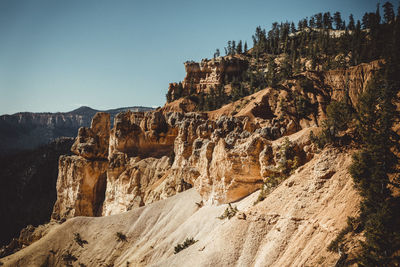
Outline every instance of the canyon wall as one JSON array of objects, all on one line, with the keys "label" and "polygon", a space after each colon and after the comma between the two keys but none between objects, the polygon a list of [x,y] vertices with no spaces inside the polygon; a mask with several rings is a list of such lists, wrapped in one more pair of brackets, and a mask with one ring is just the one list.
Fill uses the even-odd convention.
[{"label": "canyon wall", "polygon": [[[379,67],[378,61],[350,68],[346,71],[337,70],[324,73],[307,72],[285,85],[282,89],[268,88],[238,101],[227,105],[216,111],[205,113],[191,113],[169,112],[166,108],[150,112],[122,112],[116,116],[111,131],[109,115],[99,112],[93,119],[91,128],[81,128],[72,149],[76,156],[60,157],[58,185],[58,199],[54,209],[53,218],[73,217],[78,215],[95,216],[116,214],[149,204],[166,198],[193,187],[199,192],[204,203],[229,203],[244,197],[259,189],[267,177],[281,175],[285,162],[296,160],[296,169],[313,158],[315,147],[308,138],[291,139],[289,143],[284,143],[283,136],[292,136],[301,130],[319,132],[318,128],[325,116],[326,103],[332,99],[341,100],[346,89],[354,106],[357,102],[357,97],[365,88],[367,82]],[[296,117],[296,103],[299,95],[307,96],[314,111],[304,117]],[[293,152],[290,158],[283,155],[281,150],[283,146],[290,146]],[[312,81],[313,89],[304,87],[300,81],[305,78]],[[283,140],[276,145],[272,145],[273,140]],[[189,72],[195,72],[196,66]]]}]

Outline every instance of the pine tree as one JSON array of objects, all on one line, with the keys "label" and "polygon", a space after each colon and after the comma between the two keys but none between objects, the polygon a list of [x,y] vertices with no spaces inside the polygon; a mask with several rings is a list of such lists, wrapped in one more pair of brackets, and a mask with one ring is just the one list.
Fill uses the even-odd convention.
[{"label": "pine tree", "polygon": [[296,30],[295,26],[293,22],[291,22],[290,27],[290,33],[294,34],[296,31]]},{"label": "pine tree", "polygon": [[394,21],[395,16],[393,6],[390,2],[386,2],[383,6],[384,12],[384,22],[387,23],[391,23],[389,22]]},{"label": "pine tree", "polygon": [[236,50],[238,54],[242,54],[242,40],[239,40],[238,44],[237,45]]},{"label": "pine tree", "polygon": [[337,11],[336,13],[335,11],[333,18],[335,25],[336,30],[341,30],[342,28],[343,22],[341,17],[341,13]]},{"label": "pine tree", "polygon": [[247,53],[248,50],[247,41],[245,41],[244,48],[244,53]]},{"label": "pine tree", "polygon": [[330,14],[330,12],[327,12],[323,14],[323,28],[326,29],[332,29],[332,18]]},{"label": "pine tree", "polygon": [[399,159],[396,155],[400,150],[400,137],[392,128],[397,119],[400,115],[397,111],[394,102],[397,98],[396,96],[400,90],[400,70],[398,33],[393,31],[394,36],[387,41],[394,42],[389,46],[394,50],[385,57],[386,64],[368,85],[366,92],[360,98],[358,108],[358,131],[363,148],[359,153],[354,155],[353,163],[350,169],[351,174],[358,190],[363,198],[361,205],[361,212],[360,217],[364,231],[365,240],[362,244],[362,252],[358,259],[359,263],[363,266],[396,266],[400,265],[400,259],[396,254],[400,249],[400,215],[398,211],[400,207],[400,197],[394,196],[390,186],[400,188],[400,183],[398,165]]},{"label": "pine tree", "polygon": [[323,17],[322,13],[319,13],[315,15],[316,23],[316,27],[320,29],[323,28]]},{"label": "pine tree", "polygon": [[355,23],[354,19],[353,14],[350,14],[349,18],[348,29],[352,31],[355,30]]},{"label": "pine tree", "polygon": [[232,53],[232,44],[230,40],[227,42],[227,51],[228,51],[227,55],[231,55]]},{"label": "pine tree", "polygon": [[217,48],[215,53],[214,54],[213,58],[215,59],[216,58],[220,56],[220,50]]},{"label": "pine tree", "polygon": [[314,16],[312,16],[309,21],[309,25],[311,28],[315,28],[316,24],[315,25],[315,20]]},{"label": "pine tree", "polygon": [[363,29],[367,29],[370,28],[370,13],[365,13],[362,18],[362,27]]}]

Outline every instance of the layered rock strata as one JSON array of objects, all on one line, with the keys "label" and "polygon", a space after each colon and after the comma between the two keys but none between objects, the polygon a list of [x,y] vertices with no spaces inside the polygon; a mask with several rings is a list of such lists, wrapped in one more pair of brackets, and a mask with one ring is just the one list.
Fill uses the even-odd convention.
[{"label": "layered rock strata", "polygon": [[[313,72],[306,72],[285,84],[280,89],[268,88],[224,107],[217,111],[206,113],[191,113],[169,112],[169,108],[148,112],[122,112],[115,117],[113,129],[109,130],[109,119],[106,114],[100,113],[94,117],[91,128],[81,128],[72,149],[77,156],[61,157],[58,191],[59,197],[54,209],[55,216],[68,217],[80,215],[111,215],[142,206],[171,196],[194,186],[206,203],[228,203],[238,200],[260,188],[264,181],[270,177],[286,175],[312,159],[315,149],[308,138],[311,130],[318,131],[317,127],[325,117],[326,104],[333,99],[340,100],[347,94],[351,99],[351,104],[356,105],[357,97],[365,88],[367,82],[379,67],[378,61],[344,70],[330,71],[323,75]],[[297,134],[308,130],[307,137],[295,138]],[[346,73],[354,81],[347,83],[343,77]],[[290,156],[283,150],[290,149]],[[235,109],[239,106],[239,110],[234,114]],[[291,136],[287,140],[283,136]]]},{"label": "layered rock strata", "polygon": [[236,56],[237,57],[232,56],[228,57],[220,57],[208,60],[209,59],[204,59],[200,62],[189,61],[184,63],[185,67],[186,75],[182,83],[170,83],[168,93],[173,98],[170,100],[176,100],[174,97],[179,90],[179,95],[183,96],[187,96],[192,94],[205,93],[209,92],[209,89],[222,85],[225,81],[230,80],[234,77],[238,77],[248,68],[248,61]]},{"label": "layered rock strata", "polygon": [[108,155],[108,147],[110,132],[110,115],[107,113],[97,113],[92,120],[90,128],[83,127],[79,129],[77,137],[71,149],[76,155],[72,156],[61,156],[59,159],[59,170],[57,184],[57,200],[54,206],[52,217],[58,219],[67,217],[82,216],[101,216],[106,184],[106,173],[108,165],[107,157]]}]

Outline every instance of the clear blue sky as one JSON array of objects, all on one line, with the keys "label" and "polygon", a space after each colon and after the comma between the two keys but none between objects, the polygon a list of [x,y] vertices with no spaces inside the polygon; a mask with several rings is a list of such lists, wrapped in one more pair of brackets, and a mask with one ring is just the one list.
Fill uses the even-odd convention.
[{"label": "clear blue sky", "polygon": [[269,30],[272,21],[296,21],[319,12],[331,12],[340,11],[346,20],[351,12],[359,20],[365,11],[375,11],[376,3],[385,1],[361,0],[277,0],[273,1],[259,0],[224,1],[214,0],[129,0],[0,0],[0,114],[9,114],[21,111],[44,112],[69,111],[84,104],[97,109],[105,109],[136,105],[151,106],[162,106],[165,102],[165,96],[169,82],[181,81],[185,76],[183,62],[187,60],[198,60],[212,56],[216,48],[223,50],[227,40],[246,40],[251,47],[251,36],[258,24]]}]

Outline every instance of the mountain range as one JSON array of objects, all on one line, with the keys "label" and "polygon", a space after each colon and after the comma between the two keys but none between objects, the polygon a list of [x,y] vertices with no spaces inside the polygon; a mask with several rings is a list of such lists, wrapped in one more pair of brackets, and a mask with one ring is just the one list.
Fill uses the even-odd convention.
[{"label": "mountain range", "polygon": [[[101,110],[96,110],[86,106],[83,106],[69,112],[45,113],[21,112],[10,115],[0,115],[0,155],[4,155],[17,152],[22,150],[38,148],[41,145],[46,144],[59,137],[75,137],[79,128],[89,126],[93,116]],[[154,108],[138,106],[125,107],[101,111],[110,114],[112,121],[116,114],[125,111],[139,112],[152,110]]]}]

